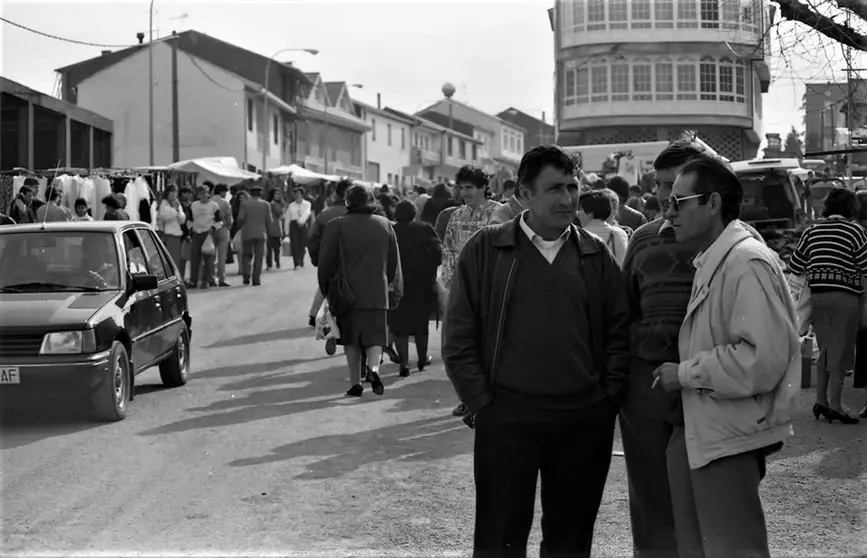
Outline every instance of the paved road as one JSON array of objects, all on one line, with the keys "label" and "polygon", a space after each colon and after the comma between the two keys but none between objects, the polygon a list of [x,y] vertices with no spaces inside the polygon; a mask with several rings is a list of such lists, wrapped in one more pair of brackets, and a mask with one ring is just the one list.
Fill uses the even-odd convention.
[{"label": "paved road", "polygon": [[[191,294],[194,315],[193,372],[187,387],[164,390],[154,369],[138,377],[137,396],[125,422],[101,425],[90,424],[65,411],[14,416],[2,427],[2,555],[23,552],[101,552],[110,555],[122,552],[227,554],[306,552],[321,555],[423,555],[466,552],[473,536],[472,433],[449,414],[456,401],[439,359],[439,336],[432,337],[435,366],[408,379],[398,379],[396,365],[385,366],[386,395],[378,398],[368,390],[360,400],[343,398],[348,378],[342,356],[326,357],[321,343],[313,341],[306,314],[315,280],[314,269],[267,273],[262,288],[238,287]],[[597,528],[596,555],[631,554],[623,460],[615,456]],[[793,554],[801,546],[788,547],[789,534],[816,524],[830,510],[818,505],[778,527],[773,543]],[[848,497],[838,492],[838,501],[865,510],[855,493],[864,472],[856,468],[842,484],[839,475],[828,475],[821,488],[852,490]],[[820,546],[840,537],[830,530],[848,518],[835,517],[826,536],[809,541]],[[769,481],[782,493],[792,489],[786,476]],[[538,548],[538,527],[531,538],[531,548]],[[817,457],[808,451],[799,458],[813,461]],[[806,497],[816,487],[799,486]],[[782,463],[773,464],[770,471],[785,470]],[[852,518],[855,531],[863,525]]]}]

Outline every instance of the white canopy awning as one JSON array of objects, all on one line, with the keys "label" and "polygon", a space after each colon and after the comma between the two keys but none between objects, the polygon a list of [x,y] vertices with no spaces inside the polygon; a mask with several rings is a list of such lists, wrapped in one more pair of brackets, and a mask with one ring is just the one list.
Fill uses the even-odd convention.
[{"label": "white canopy awning", "polygon": [[237,184],[245,180],[261,178],[258,174],[240,168],[235,157],[205,157],[196,159],[181,161],[169,165],[168,169],[172,170],[198,173],[203,180],[209,180],[216,183],[224,183],[229,186]]},{"label": "white canopy awning", "polygon": [[277,167],[266,171],[278,176],[289,176],[295,182],[299,184],[306,185],[322,181],[329,181],[336,182],[340,180],[340,177],[332,175],[327,175],[314,172],[294,164]]}]

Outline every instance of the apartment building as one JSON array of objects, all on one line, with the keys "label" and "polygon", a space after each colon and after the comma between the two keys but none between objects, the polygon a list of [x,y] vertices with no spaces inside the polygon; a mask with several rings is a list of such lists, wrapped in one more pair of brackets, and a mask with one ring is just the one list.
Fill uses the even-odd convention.
[{"label": "apartment building", "polygon": [[402,114],[387,108],[382,108],[379,99],[376,107],[357,101],[355,103],[356,115],[369,124],[371,128],[365,135],[366,155],[366,180],[377,183],[383,183],[395,187],[405,187],[413,183],[413,176],[408,176],[405,169],[410,166],[412,151],[412,136],[416,121],[411,116]]},{"label": "apartment building", "polygon": [[[232,156],[252,170],[259,170],[264,156],[268,168],[292,162],[295,149],[295,125],[299,117],[296,99],[302,87],[311,85],[303,72],[290,65],[269,62],[267,57],[194,30],[117,51],[103,51],[101,55],[58,69],[62,82],[62,99],[114,120],[113,164],[117,166],[142,166],[150,164],[149,115],[149,89],[153,89],[154,141],[153,165],[165,165],[180,160],[209,156]],[[153,58],[153,83],[148,79],[149,49]],[[263,93],[266,67],[269,72],[267,93]],[[268,96],[268,115],[264,109],[264,94]]]},{"label": "apartment building", "polygon": [[770,85],[768,27],[770,18],[768,0],[580,0],[558,0],[548,14],[555,37],[555,102],[558,142],[564,145],[614,144],[672,140],[686,129],[693,130],[721,154],[733,160],[755,157],[762,138],[762,96]]}]

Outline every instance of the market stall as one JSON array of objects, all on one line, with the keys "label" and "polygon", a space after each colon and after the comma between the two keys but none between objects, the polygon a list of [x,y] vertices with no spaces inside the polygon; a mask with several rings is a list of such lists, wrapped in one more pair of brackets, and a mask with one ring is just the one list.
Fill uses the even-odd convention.
[{"label": "market stall", "polygon": [[206,181],[221,183],[232,186],[247,180],[257,180],[261,176],[257,174],[240,168],[235,157],[204,157],[174,163],[168,166],[168,170],[195,173],[199,176],[199,183]]}]

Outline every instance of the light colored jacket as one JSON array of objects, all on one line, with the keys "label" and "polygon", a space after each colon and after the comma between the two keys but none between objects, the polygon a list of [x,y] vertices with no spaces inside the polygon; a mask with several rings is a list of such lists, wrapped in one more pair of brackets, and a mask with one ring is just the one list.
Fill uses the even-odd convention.
[{"label": "light colored jacket", "polygon": [[784,441],[793,435],[791,414],[797,402],[800,388],[800,348],[795,307],[783,273],[772,251],[737,219],[729,225],[718,239],[695,260],[696,271],[691,298],[679,337],[680,364],[678,370],[685,421],[686,447],[691,469],[697,469],[719,458],[745,453]]},{"label": "light colored jacket", "polygon": [[511,196],[499,207],[495,209],[489,222],[488,225],[501,224],[510,221],[515,218],[518,214],[522,213],[525,209],[519,200],[515,196]]},{"label": "light colored jacket", "polygon": [[264,240],[267,236],[268,227],[272,220],[272,215],[271,204],[259,197],[253,197],[243,202],[240,207],[237,223],[237,227],[241,232],[243,240],[263,239]]},{"label": "light colored jacket", "polygon": [[158,208],[157,219],[158,229],[166,235],[179,237],[183,235],[182,225],[186,220],[186,213],[179,203],[177,209],[170,204],[168,200],[162,200]]}]

